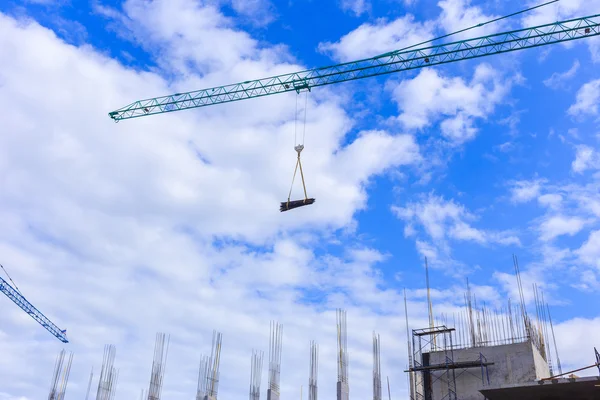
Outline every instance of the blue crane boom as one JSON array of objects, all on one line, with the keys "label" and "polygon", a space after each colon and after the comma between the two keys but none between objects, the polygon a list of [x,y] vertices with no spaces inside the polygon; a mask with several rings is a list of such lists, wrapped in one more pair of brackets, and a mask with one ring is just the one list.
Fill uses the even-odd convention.
[{"label": "blue crane boom", "polygon": [[63,343],[68,343],[66,335],[66,330],[61,330],[51,321],[27,300],[24,296],[1,277],[0,278],[0,291],[3,293],[16,304],[27,313],[35,320]]},{"label": "blue crane boom", "polygon": [[332,84],[460,61],[586,38],[600,35],[600,14],[537,26],[432,46],[398,50],[390,52],[370,58],[266,78],[172,95],[136,101],[115,111],[109,112],[109,116],[116,122],[127,119],[213,105],[295,91],[309,90],[314,87]]}]

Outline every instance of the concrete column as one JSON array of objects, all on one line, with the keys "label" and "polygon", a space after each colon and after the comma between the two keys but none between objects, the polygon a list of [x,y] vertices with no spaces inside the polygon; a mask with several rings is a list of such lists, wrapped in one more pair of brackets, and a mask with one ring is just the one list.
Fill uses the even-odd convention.
[{"label": "concrete column", "polygon": [[342,382],[338,381],[337,384],[337,400],[349,400],[349,386],[347,382]]}]

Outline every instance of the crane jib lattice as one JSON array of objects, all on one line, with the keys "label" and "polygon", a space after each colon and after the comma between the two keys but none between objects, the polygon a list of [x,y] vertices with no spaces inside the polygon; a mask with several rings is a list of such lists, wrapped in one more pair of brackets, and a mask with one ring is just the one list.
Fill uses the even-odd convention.
[{"label": "crane jib lattice", "polygon": [[60,329],[35,307],[18,291],[2,278],[0,276],[0,292],[2,292],[10,299],[42,326],[57,338],[64,343],[68,343],[65,330]]},{"label": "crane jib lattice", "polygon": [[600,35],[600,14],[548,24],[443,44],[407,50],[392,51],[375,57],[340,64],[223,86],[137,101],[115,111],[109,112],[109,116],[115,121],[224,103],[294,91],[309,90],[314,87],[371,77],[498,54],[575,40]]}]

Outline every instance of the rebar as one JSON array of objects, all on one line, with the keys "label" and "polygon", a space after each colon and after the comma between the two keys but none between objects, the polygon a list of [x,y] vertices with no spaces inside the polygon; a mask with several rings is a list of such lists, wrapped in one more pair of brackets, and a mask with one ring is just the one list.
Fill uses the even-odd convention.
[{"label": "rebar", "polygon": [[382,391],[381,372],[380,349],[380,339],[379,335],[373,332],[373,400],[382,400]]},{"label": "rebar", "polygon": [[[160,399],[166,366],[170,336],[166,335],[163,333],[157,333],[155,343],[153,363],[152,365],[150,381],[148,393],[148,400],[160,400]],[[166,349],[165,346],[165,338],[166,340]]]},{"label": "rebar", "polygon": [[309,387],[308,400],[317,400],[318,396],[318,383],[317,385],[318,377],[318,344],[313,340],[310,345],[310,360],[309,383]]},{"label": "rebar", "polygon": [[57,357],[55,364],[55,369],[54,369],[51,387],[48,399],[51,400],[63,400],[64,398],[72,364],[73,353],[71,351],[69,354],[68,360],[65,364],[65,358],[66,352],[63,348]]},{"label": "rebar", "polygon": [[104,350],[103,361],[97,391],[96,400],[110,400],[114,397],[116,390],[116,386],[118,378],[118,371],[113,367],[116,354],[116,349],[114,345],[106,345]]},{"label": "rebar", "polygon": [[276,322],[272,321],[270,325],[270,335],[269,358],[269,389],[278,396],[280,392],[280,373],[282,349],[282,341],[283,325]]},{"label": "rebar", "polygon": [[336,314],[337,324],[338,353],[338,382],[348,383],[348,365],[347,342],[347,335],[346,314],[346,310],[338,309]]},{"label": "rebar", "polygon": [[262,373],[263,359],[263,351],[252,350],[251,367],[250,386],[249,395],[250,400],[260,400],[260,390]]}]

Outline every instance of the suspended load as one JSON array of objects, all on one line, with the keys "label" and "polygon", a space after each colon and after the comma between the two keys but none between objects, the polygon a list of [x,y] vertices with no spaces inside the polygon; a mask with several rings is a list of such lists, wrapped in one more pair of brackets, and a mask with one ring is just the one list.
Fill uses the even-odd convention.
[{"label": "suspended load", "polygon": [[[306,129],[306,112],[308,92],[306,92],[304,112],[304,125],[302,143],[297,144],[297,126],[298,102],[296,96],[296,108],[295,131],[295,145],[294,149],[297,153],[297,160],[287,201],[285,202],[281,202],[280,211],[282,212],[312,204],[315,202],[315,198],[308,198],[301,162],[301,153],[304,148],[304,141]],[[298,169],[300,170],[302,182],[305,198],[302,200],[291,200],[291,196],[294,182]]]},{"label": "suspended load", "polygon": [[[292,186],[289,193],[287,202],[282,202],[280,207],[280,211],[283,212],[289,210],[307,205],[313,204],[316,200],[313,198],[308,198],[305,183],[301,162],[301,152],[304,148],[304,145],[301,144],[294,147],[297,153],[297,161],[292,181]],[[290,200],[294,181],[298,168],[299,166],[303,187],[305,196],[304,200]]]}]

